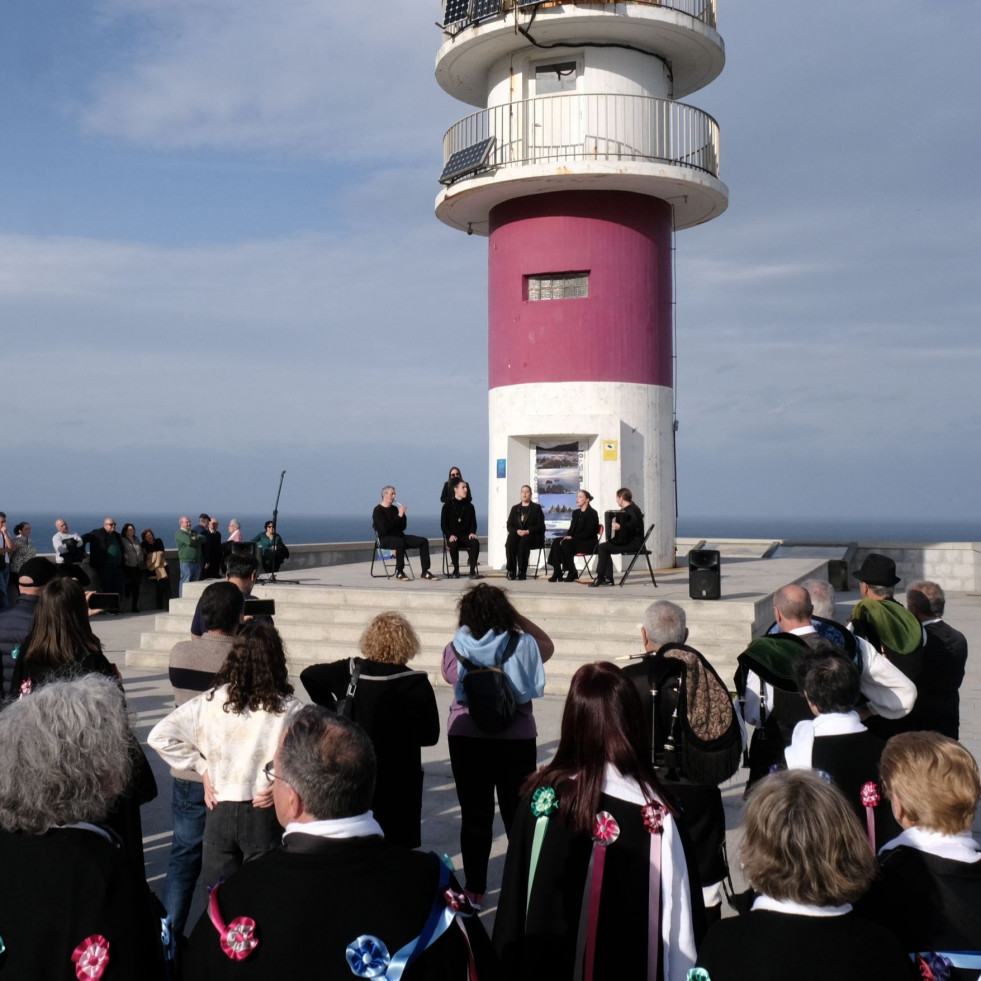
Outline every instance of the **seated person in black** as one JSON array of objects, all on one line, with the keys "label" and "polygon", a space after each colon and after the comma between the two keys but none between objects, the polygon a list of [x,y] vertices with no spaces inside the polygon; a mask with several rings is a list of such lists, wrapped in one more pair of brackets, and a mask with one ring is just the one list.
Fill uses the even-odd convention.
[{"label": "seated person in black", "polygon": [[439,579],[430,572],[429,542],[426,538],[404,534],[407,522],[405,505],[395,503],[396,491],[392,485],[386,485],[381,492],[382,502],[373,509],[372,523],[380,545],[384,548],[394,550],[396,562],[395,578],[400,581],[407,581],[409,577],[404,572],[405,552],[407,548],[418,548],[422,570],[421,578],[434,581]]},{"label": "seated person in black", "polygon": [[598,554],[596,576],[590,586],[613,585],[612,554],[635,553],[640,548],[644,537],[644,516],[638,506],[632,502],[632,493],[629,488],[620,488],[616,495],[617,504],[621,512],[611,526],[614,533],[613,539],[600,544],[597,549]]},{"label": "seated person in black", "polygon": [[526,580],[530,550],[534,548],[541,548],[544,542],[545,520],[541,506],[532,501],[532,491],[530,485],[522,485],[521,490],[521,500],[511,508],[507,521],[506,559],[507,575],[508,580]]},{"label": "seated person in black", "polygon": [[453,563],[452,578],[459,578],[459,553],[461,548],[466,549],[469,556],[469,578],[474,579],[482,578],[477,571],[479,552],[479,543],[475,510],[472,504],[468,502],[469,488],[466,482],[461,479],[453,481],[453,498],[443,505],[441,516],[441,529]]},{"label": "seated person in black", "polygon": [[562,580],[563,566],[567,572],[565,581],[574,582],[579,576],[574,562],[576,554],[591,555],[596,546],[599,529],[599,520],[596,512],[590,505],[593,497],[586,489],[579,489],[577,496],[577,509],[573,514],[567,535],[553,542],[549,552],[547,563],[553,566],[553,574],[549,578],[549,583]]}]

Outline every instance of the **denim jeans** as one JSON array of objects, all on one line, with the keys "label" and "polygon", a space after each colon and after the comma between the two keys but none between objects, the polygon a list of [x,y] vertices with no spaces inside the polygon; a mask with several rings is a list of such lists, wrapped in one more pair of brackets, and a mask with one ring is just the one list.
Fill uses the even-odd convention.
[{"label": "denim jeans", "polygon": [[207,811],[204,801],[204,788],[203,783],[174,778],[172,789],[172,810],[173,840],[164,888],[163,903],[177,936],[183,933],[202,863],[202,847]]},{"label": "denim jeans", "polygon": [[197,562],[189,562],[181,561],[179,564],[180,569],[179,590],[179,596],[183,596],[183,587],[185,583],[197,581],[200,579],[201,571],[201,563]]},{"label": "denim jeans", "polygon": [[281,841],[282,829],[277,820],[274,807],[255,808],[251,800],[219,802],[208,814],[204,834],[203,879],[205,885],[210,886],[227,877],[244,863],[276,847]]},{"label": "denim jeans", "polygon": [[5,564],[0,567],[0,611],[9,607],[8,596],[9,578],[10,572],[9,567]]}]

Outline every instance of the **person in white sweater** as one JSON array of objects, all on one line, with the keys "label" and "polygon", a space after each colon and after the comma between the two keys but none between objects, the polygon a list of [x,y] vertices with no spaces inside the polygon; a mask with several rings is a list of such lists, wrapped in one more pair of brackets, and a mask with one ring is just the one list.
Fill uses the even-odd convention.
[{"label": "person in white sweater", "polygon": [[277,846],[282,833],[273,806],[271,782],[264,772],[292,715],[300,706],[289,683],[284,647],[277,631],[270,623],[253,621],[244,624],[215,680],[215,688],[184,703],[152,729],[147,742],[171,766],[185,770],[192,769],[202,775],[208,812],[203,843],[202,876],[206,885],[212,885],[249,860]]}]

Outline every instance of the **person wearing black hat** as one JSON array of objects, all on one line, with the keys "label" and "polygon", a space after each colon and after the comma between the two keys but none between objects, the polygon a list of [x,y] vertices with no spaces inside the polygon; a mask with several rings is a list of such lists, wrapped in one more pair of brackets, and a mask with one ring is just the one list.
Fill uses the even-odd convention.
[{"label": "person wearing black hat", "polygon": [[16,604],[0,613],[0,660],[2,664],[2,694],[8,694],[14,667],[13,651],[17,648],[31,630],[39,597],[44,587],[58,575],[58,570],[54,563],[42,557],[36,557],[26,561],[21,568],[18,582],[20,594]]},{"label": "person wearing black hat", "polygon": [[[879,553],[869,553],[854,576],[859,580],[861,598],[852,611],[848,626],[857,637],[863,638],[898,667],[914,684],[922,671],[923,652],[926,636],[922,626],[915,616],[894,599],[894,587],[902,580],[897,576],[894,559]],[[895,720],[871,719],[869,728],[882,739],[908,729],[907,718]]]}]

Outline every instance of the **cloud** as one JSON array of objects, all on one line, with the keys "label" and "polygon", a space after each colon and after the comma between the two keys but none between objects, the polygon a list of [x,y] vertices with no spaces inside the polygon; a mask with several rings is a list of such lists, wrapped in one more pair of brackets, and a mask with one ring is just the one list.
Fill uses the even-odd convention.
[{"label": "cloud", "polygon": [[394,162],[439,156],[439,136],[449,120],[439,120],[440,93],[433,79],[433,59],[441,39],[425,9],[413,0],[388,0],[384,6],[297,0],[108,0],[102,6],[107,32],[127,23],[139,41],[98,76],[81,119],[86,131],[150,147],[207,150],[255,151],[347,161],[370,159]]}]

